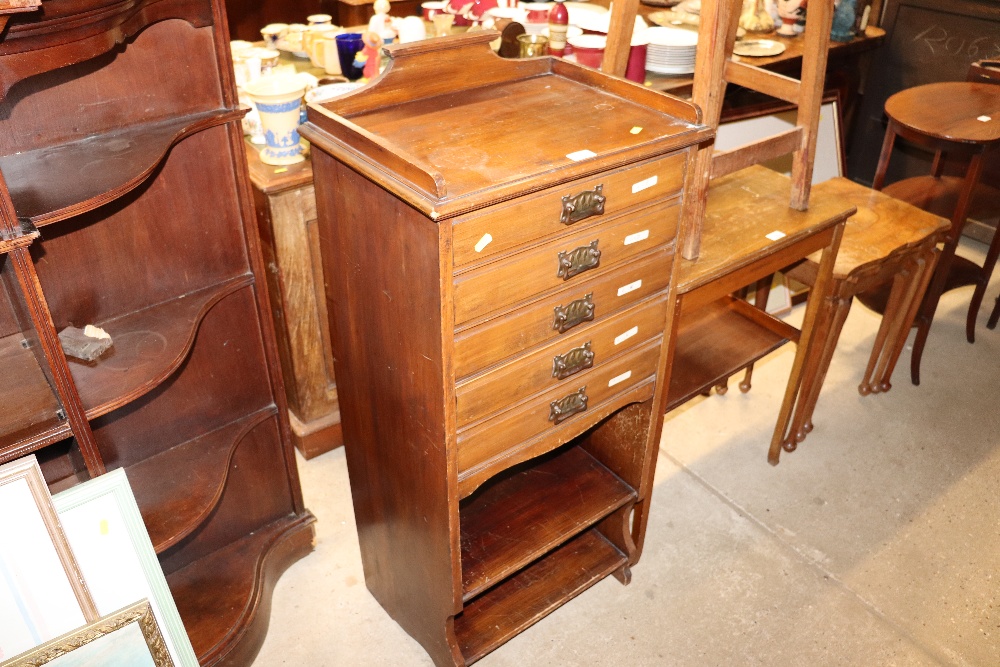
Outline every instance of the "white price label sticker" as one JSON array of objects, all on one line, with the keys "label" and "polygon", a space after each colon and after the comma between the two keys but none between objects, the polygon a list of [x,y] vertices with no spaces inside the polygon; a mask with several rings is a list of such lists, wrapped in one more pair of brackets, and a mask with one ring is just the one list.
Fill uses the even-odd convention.
[{"label": "white price label sticker", "polygon": [[618,345],[625,341],[634,336],[638,333],[638,328],[639,327],[635,326],[630,329],[619,335],[614,339],[614,345]]},{"label": "white price label sticker", "polygon": [[630,378],[632,374],[631,370],[625,372],[610,379],[607,386],[611,387],[624,381]]},{"label": "white price label sticker", "polygon": [[571,153],[566,155],[567,158],[574,161],[578,161],[594,157],[596,157],[596,153],[592,151],[586,149]]},{"label": "white price label sticker", "polygon": [[641,241],[645,240],[649,238],[649,229],[631,234],[625,237],[624,241],[624,245],[627,246],[635,243]]},{"label": "white price label sticker", "polygon": [[787,235],[783,232],[776,230],[766,235],[766,238],[772,241],[776,241],[782,239]]},{"label": "white price label sticker", "polygon": [[622,296],[636,290],[642,286],[642,281],[641,279],[628,284],[621,287],[617,290],[617,295]]},{"label": "white price label sticker", "polygon": [[658,181],[658,176],[654,175],[641,181],[634,183],[631,188],[631,192],[635,194],[643,190],[647,189],[656,185]]},{"label": "white price label sticker", "polygon": [[488,244],[492,242],[493,238],[488,232],[475,244],[474,248],[477,253],[481,252]]}]

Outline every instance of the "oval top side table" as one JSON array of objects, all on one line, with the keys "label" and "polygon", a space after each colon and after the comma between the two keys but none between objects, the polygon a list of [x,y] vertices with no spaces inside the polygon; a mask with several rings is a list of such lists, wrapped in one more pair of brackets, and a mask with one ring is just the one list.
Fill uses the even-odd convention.
[{"label": "oval top side table", "polygon": [[[943,82],[914,87],[895,94],[886,101],[885,107],[888,123],[873,186],[877,190],[882,190],[888,165],[897,135],[912,144],[935,153],[931,174],[905,179],[884,188],[887,194],[933,212],[941,213],[928,193],[957,192],[950,215],[951,227],[934,275],[915,323],[918,328],[911,359],[911,380],[918,385],[920,361],[934,314],[941,296],[946,291],[968,285],[975,285],[966,323],[967,340],[974,343],[974,325],[986,288],[1000,252],[1000,234],[995,235],[982,266],[955,254],[957,244],[972,205],[974,192],[981,200],[983,191],[992,191],[985,196],[1000,198],[1000,193],[984,186],[977,187],[983,164],[984,154],[1000,146],[1000,86],[986,83],[964,82]],[[965,177],[950,180],[942,175],[946,155],[966,161]]]}]

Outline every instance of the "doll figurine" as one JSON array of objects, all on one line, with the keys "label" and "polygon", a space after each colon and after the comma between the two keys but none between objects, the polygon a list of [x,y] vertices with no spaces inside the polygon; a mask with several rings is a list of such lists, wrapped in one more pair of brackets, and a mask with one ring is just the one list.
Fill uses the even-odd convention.
[{"label": "doll figurine", "polygon": [[797,25],[805,13],[806,7],[806,0],[777,0],[777,10],[781,20],[781,26],[777,29],[777,34],[784,36],[795,36],[801,32]]},{"label": "doll figurine", "polygon": [[363,48],[357,54],[354,61],[355,67],[363,67],[362,79],[369,81],[376,77],[380,72],[380,51],[385,41],[377,32],[369,31],[362,34]]}]

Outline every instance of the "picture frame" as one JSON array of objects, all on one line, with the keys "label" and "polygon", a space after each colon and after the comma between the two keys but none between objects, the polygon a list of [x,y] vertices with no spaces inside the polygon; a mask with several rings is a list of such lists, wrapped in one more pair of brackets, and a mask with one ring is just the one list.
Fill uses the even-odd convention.
[{"label": "picture frame", "polygon": [[198,667],[198,661],[165,579],[124,469],[117,469],[54,495],[52,501],[99,613],[106,614],[141,600],[148,600],[173,662],[178,667]]},{"label": "picture frame", "polygon": [[64,534],[37,461],[33,455],[0,466],[0,602],[0,661],[11,658],[98,618],[98,613]]},{"label": "picture frame", "polygon": [[[784,103],[770,103],[739,110],[739,114],[724,119],[717,131],[715,146],[716,151],[724,151],[794,128],[796,120],[796,106]],[[840,93],[832,91],[824,95],[821,106],[812,182],[814,184],[845,174],[846,166]],[[790,174],[792,159],[790,155],[763,164],[785,175]]]},{"label": "picture frame", "polygon": [[131,667],[175,667],[148,602],[144,600],[95,621],[43,644],[3,664],[4,667],[86,667],[90,665],[127,665]]}]

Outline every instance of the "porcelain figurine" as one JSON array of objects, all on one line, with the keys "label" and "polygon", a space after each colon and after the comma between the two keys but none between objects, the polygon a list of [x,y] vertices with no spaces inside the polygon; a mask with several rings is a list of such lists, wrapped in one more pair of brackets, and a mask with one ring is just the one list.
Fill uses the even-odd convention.
[{"label": "porcelain figurine", "polygon": [[857,5],[856,0],[836,0],[831,31],[831,40],[839,42],[847,42],[852,40],[855,35],[855,25]]},{"label": "porcelain figurine", "polygon": [[783,36],[794,36],[801,33],[801,29],[799,25],[800,20],[805,17],[806,7],[806,0],[777,0],[777,7],[778,13],[781,19],[781,24],[776,33]]},{"label": "porcelain figurine", "polygon": [[739,20],[739,26],[748,32],[766,33],[774,30],[775,26],[774,22],[766,7],[765,0],[750,0],[744,3],[744,10]]}]

